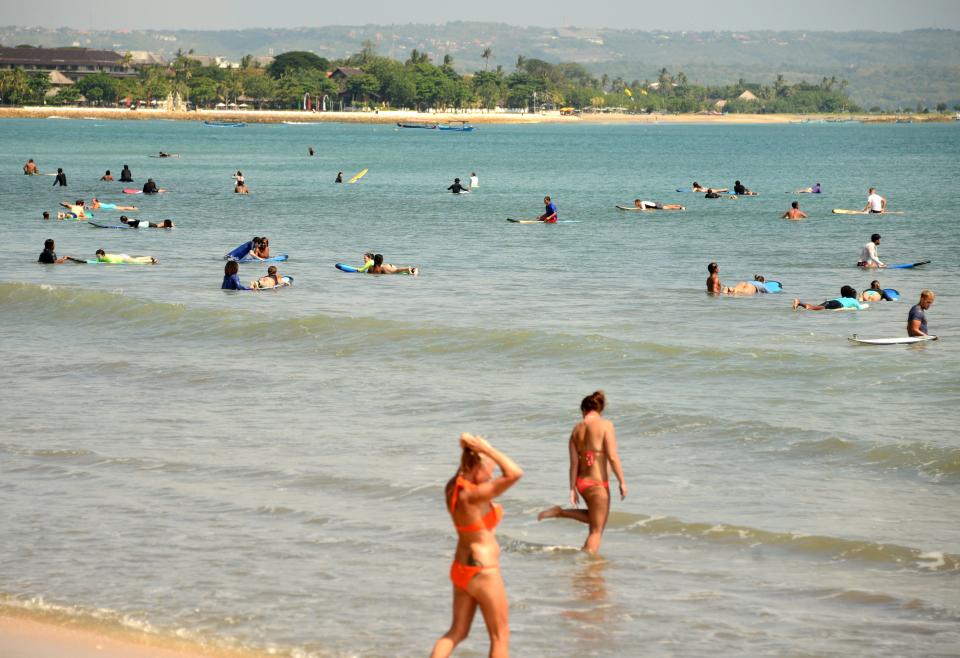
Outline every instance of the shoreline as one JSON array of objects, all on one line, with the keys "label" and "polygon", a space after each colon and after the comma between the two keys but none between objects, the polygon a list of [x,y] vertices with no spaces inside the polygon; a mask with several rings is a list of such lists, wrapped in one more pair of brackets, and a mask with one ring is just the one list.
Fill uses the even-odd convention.
[{"label": "shoreline", "polygon": [[5,608],[0,610],[0,654],[5,658],[53,658],[57,657],[84,658],[261,658],[286,655],[282,652],[269,653],[210,647],[183,639],[95,623],[86,623],[81,619]]},{"label": "shoreline", "polygon": [[954,122],[953,115],[917,115],[821,114],[813,115],[791,114],[734,114],[716,115],[694,114],[642,114],[590,113],[573,116],[561,116],[557,111],[537,114],[475,111],[448,113],[428,113],[388,110],[373,112],[314,112],[295,110],[204,110],[178,112],[152,109],[95,108],[37,106],[33,107],[0,108],[0,118],[139,120],[218,121],[279,124],[286,122],[299,124],[334,123],[393,124],[397,122],[435,122],[466,121],[473,124],[655,124],[738,125],[769,125],[832,122],[893,123],[900,121],[920,123]]}]

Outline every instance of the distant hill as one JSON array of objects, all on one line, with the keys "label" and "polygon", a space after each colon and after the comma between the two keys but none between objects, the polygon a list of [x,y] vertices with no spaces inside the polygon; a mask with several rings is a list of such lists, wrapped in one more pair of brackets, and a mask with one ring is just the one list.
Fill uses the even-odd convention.
[{"label": "distant hill", "polygon": [[308,50],[333,60],[359,51],[366,40],[374,43],[379,54],[404,60],[415,47],[437,61],[450,54],[461,73],[485,68],[482,49],[492,47],[491,66],[513,71],[518,55],[552,62],[569,61],[582,63],[598,76],[604,74],[629,80],[654,80],[663,66],[673,73],[683,71],[691,81],[706,84],[734,83],[739,79],[768,82],[781,73],[790,82],[834,77],[848,81],[851,98],[865,108],[879,106],[888,109],[960,104],[960,31],[928,29],[896,33],[864,32],[648,32],[633,30],[517,27],[498,23],[455,22],[442,25],[379,25],[215,31],[97,31],[12,27],[0,27],[0,45],[73,46],[119,50],[147,50],[172,58],[179,49],[238,61],[244,54],[267,55],[293,50]]}]

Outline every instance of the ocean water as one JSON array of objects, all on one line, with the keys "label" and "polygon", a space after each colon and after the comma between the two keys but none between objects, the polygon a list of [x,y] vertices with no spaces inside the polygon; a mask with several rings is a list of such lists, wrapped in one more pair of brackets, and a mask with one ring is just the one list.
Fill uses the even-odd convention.
[{"label": "ocean water", "polygon": [[[197,123],[72,120],[0,121],[0,221],[8,251],[0,263],[0,428],[0,603],[88,623],[128,626],[217,646],[240,646],[292,656],[424,656],[450,623],[449,565],[456,539],[441,494],[457,465],[459,432],[481,433],[519,462],[527,475],[502,498],[507,513],[498,533],[511,608],[512,650],[516,656],[851,656],[955,655],[960,642],[960,363],[956,181],[960,176],[960,125],[612,126],[483,126],[471,135],[398,129],[383,125],[257,125],[217,130]],[[567,521],[536,522],[537,511],[566,499],[567,440],[584,394],[605,389],[631,493],[615,503],[599,559],[579,553],[586,527]],[[842,284],[865,288],[873,276],[853,266],[872,232],[883,234],[880,256],[890,263],[933,260],[924,267],[875,275],[904,298],[857,313],[793,312],[792,297],[816,302],[836,296]],[[295,287],[267,294],[221,292],[222,254],[255,235],[268,235]],[[39,218],[60,201],[91,197],[140,205],[142,219],[174,219],[176,230],[111,231]],[[907,311],[925,287],[939,295],[928,316],[935,343],[878,348],[853,345],[846,337],[903,335]],[[60,254],[92,258],[95,249],[157,256],[159,266],[36,266],[44,239],[52,237]],[[718,260],[725,285],[761,274],[784,283],[785,293],[754,298],[712,298],[705,294],[706,264]],[[371,249],[390,263],[421,266],[420,278],[348,275],[332,268]],[[123,184],[97,182],[105,168],[117,175],[129,163],[139,187],[149,175],[170,193],[151,198],[120,195]],[[759,197],[713,200],[674,191],[692,182],[730,186],[739,177]],[[871,184],[906,216],[834,216],[830,208],[861,208]],[[686,204],[685,213],[624,213],[613,208],[637,197]],[[549,193],[570,225],[512,225],[504,218],[537,216]],[[479,618],[458,656],[486,656],[487,636]],[[45,173],[64,167],[69,188],[19,172],[31,156]],[[458,198],[444,189],[475,170],[480,189]],[[778,219],[795,198],[811,217],[802,223]],[[356,185],[333,185],[337,170],[349,177],[364,167],[370,172]],[[240,169],[253,194],[233,195],[231,175]],[[826,192],[818,197],[786,193],[820,181]],[[260,275],[264,266],[242,265],[244,281]],[[113,224],[120,213],[100,210],[95,219]],[[149,159],[160,150],[182,154],[180,159]]]}]

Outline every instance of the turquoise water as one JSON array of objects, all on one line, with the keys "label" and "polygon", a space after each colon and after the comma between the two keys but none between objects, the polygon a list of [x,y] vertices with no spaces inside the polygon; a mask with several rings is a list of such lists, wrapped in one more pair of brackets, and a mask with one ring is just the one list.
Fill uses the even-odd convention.
[{"label": "turquoise water", "polygon": [[[523,465],[527,476],[503,498],[507,514],[500,533],[515,655],[940,655],[960,642],[960,466],[957,230],[952,182],[960,176],[960,125],[614,126],[483,126],[472,135],[333,124],[210,129],[195,122],[0,121],[0,221],[10,249],[0,264],[0,334],[6,359],[0,455],[0,589],[9,605],[54,609],[197,639],[305,655],[422,656],[448,625],[453,534],[441,491],[457,464],[460,431],[483,433]],[[566,441],[582,396],[599,387],[607,392],[631,494],[614,508],[599,561],[578,554],[586,530],[568,521],[535,522],[538,510],[566,499]],[[904,298],[857,313],[792,312],[792,296],[819,303],[847,284],[862,290],[873,277],[852,267],[872,232],[883,234],[880,255],[888,262],[934,261],[925,267],[877,275]],[[297,285],[281,292],[230,294],[219,290],[225,251],[265,233]],[[142,219],[174,219],[174,231],[109,231],[39,218],[63,200],[92,197],[140,205]],[[902,336],[909,307],[924,287],[937,291],[929,328],[945,340],[911,347],[860,348],[845,338]],[[95,249],[159,257],[158,267],[38,266],[33,263],[49,236],[60,254],[92,258]],[[785,293],[757,298],[711,298],[702,291],[709,261],[718,260],[725,285],[763,274],[784,283]],[[419,278],[350,276],[332,268],[371,249],[395,264],[421,266]],[[151,198],[119,194],[124,184],[97,182],[105,168],[117,175],[126,162],[140,186],[149,175],[171,193]],[[739,177],[761,197],[713,200],[673,191],[692,182],[730,186]],[[834,216],[829,209],[862,207],[871,184],[906,216]],[[539,215],[545,193],[575,225],[510,225],[503,219]],[[613,207],[637,197],[687,204],[686,213],[623,213]],[[31,156],[45,173],[64,166],[68,192],[19,171]],[[477,192],[456,198],[444,188],[475,170],[481,179]],[[485,633],[479,620],[461,655],[486,655]],[[811,219],[792,223],[778,218],[797,197]],[[231,174],[242,169],[253,194],[233,195]],[[784,193],[819,181],[827,192],[818,198]],[[357,185],[333,185],[337,170],[349,175],[370,168]],[[262,274],[263,266],[243,265],[244,281]],[[172,161],[147,158],[160,150],[182,154]],[[113,224],[119,213],[100,210],[96,218]]]}]

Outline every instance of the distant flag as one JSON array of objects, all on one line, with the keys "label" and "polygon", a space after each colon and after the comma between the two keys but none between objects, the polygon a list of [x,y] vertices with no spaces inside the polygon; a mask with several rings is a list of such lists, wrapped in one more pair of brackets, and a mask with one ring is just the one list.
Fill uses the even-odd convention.
[{"label": "distant flag", "polygon": [[633,96],[632,92],[629,88],[625,88],[624,91],[625,92],[627,96],[631,97]]}]

